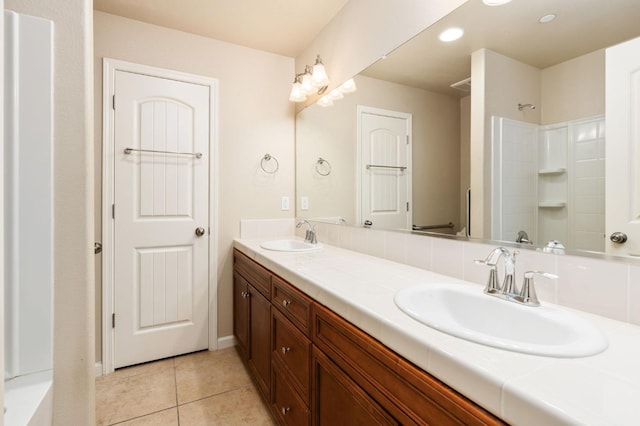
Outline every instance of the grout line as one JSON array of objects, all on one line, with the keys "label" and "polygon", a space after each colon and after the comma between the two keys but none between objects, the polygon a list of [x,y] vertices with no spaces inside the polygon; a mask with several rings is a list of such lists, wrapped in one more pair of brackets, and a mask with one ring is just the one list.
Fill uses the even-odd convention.
[{"label": "grout line", "polygon": [[190,404],[196,402],[201,401],[206,399],[223,395],[228,393],[237,391],[243,389],[251,389],[256,391],[257,393],[257,390],[253,384],[254,383],[250,383],[250,384],[230,389],[206,396],[201,397],[196,399],[179,404],[176,406],[178,407]]},{"label": "grout line", "polygon": [[165,411],[171,410],[174,409],[177,411],[178,406],[173,406],[175,407],[171,407],[162,409],[144,414],[126,419],[118,422],[116,423],[109,423],[108,426],[114,426],[119,425],[135,420],[149,416],[155,414]]},{"label": "grout line", "polygon": [[178,393],[177,380],[176,363],[175,361],[176,357],[173,357],[172,360],[174,375],[175,400],[176,414],[178,425],[179,426],[180,424],[180,418],[178,402]]}]

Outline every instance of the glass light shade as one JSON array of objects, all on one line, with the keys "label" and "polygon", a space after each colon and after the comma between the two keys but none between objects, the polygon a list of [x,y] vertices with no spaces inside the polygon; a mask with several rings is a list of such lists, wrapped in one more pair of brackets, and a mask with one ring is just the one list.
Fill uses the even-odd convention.
[{"label": "glass light shade", "polygon": [[332,100],[336,100],[343,99],[344,97],[343,93],[338,89],[334,89],[329,93],[328,97]]},{"label": "glass light shade", "polygon": [[312,79],[314,85],[319,88],[319,87],[328,86],[329,80],[327,73],[319,55],[318,55],[316,59],[315,65],[313,66]]},{"label": "glass light shade", "polygon": [[306,100],[306,95],[303,90],[301,82],[298,79],[293,83],[290,95],[289,100],[293,102],[302,102]]},{"label": "glass light shade", "polygon": [[318,104],[323,107],[326,107],[333,106],[333,102],[331,98],[327,95],[328,96],[323,96],[323,97],[319,99]]},{"label": "glass light shade", "polygon": [[308,73],[303,74],[301,83],[303,92],[307,95],[313,94],[317,90],[312,81],[312,77],[310,72]]},{"label": "glass light shade", "polygon": [[351,93],[356,91],[357,89],[355,82],[352,78],[342,84],[339,88],[339,90],[343,93]]}]

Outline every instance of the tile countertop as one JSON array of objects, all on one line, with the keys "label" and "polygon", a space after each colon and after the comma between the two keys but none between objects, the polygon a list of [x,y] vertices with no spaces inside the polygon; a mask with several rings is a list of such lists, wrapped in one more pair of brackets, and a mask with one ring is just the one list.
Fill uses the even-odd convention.
[{"label": "tile countertop", "polygon": [[447,335],[413,320],[395,305],[393,298],[397,290],[417,284],[438,283],[466,284],[476,286],[481,292],[482,286],[428,271],[324,244],[323,249],[315,252],[299,253],[269,251],[260,247],[261,240],[236,239],[233,246],[285,279],[317,301],[330,308],[389,347],[497,416],[514,425],[590,424],[595,425],[640,425],[640,327],[591,314],[566,308],[600,328],[609,337],[609,347],[603,352],[592,357],[563,359],[523,354],[492,348]]}]

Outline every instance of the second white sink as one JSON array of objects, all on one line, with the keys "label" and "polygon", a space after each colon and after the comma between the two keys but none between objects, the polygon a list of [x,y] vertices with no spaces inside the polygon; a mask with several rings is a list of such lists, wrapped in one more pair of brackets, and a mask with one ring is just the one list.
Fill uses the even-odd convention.
[{"label": "second white sink", "polygon": [[313,244],[298,240],[292,239],[283,239],[281,240],[273,240],[267,241],[261,244],[261,247],[268,250],[290,252],[303,252],[316,251],[321,249],[322,245],[317,243]]},{"label": "second white sink", "polygon": [[404,289],[398,292],[394,299],[397,306],[404,312],[413,318],[433,328],[451,335],[485,345],[523,353],[555,357],[582,357],[596,354],[607,348],[608,340],[602,332],[588,322],[570,312],[554,306],[545,305],[537,307],[524,306],[484,294],[480,287],[450,284],[425,284]]}]

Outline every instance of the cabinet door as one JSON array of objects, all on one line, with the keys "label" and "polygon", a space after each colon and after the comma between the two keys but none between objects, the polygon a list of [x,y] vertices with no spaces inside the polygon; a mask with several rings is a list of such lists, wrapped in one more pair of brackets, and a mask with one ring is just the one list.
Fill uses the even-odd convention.
[{"label": "cabinet door", "polygon": [[249,332],[249,302],[248,283],[243,277],[236,272],[234,272],[233,289],[233,298],[234,334],[238,344],[238,350],[242,358],[246,360],[248,356]]},{"label": "cabinet door", "polygon": [[314,346],[312,354],[313,382],[312,409],[314,426],[326,425],[330,426],[339,425],[362,426],[379,425],[394,425],[399,424],[373,400],[335,364]]},{"label": "cabinet door", "polygon": [[248,364],[253,373],[260,390],[268,402],[270,393],[271,339],[271,303],[256,289],[250,285],[248,286],[249,298],[249,309],[250,313],[249,318],[249,355]]}]

